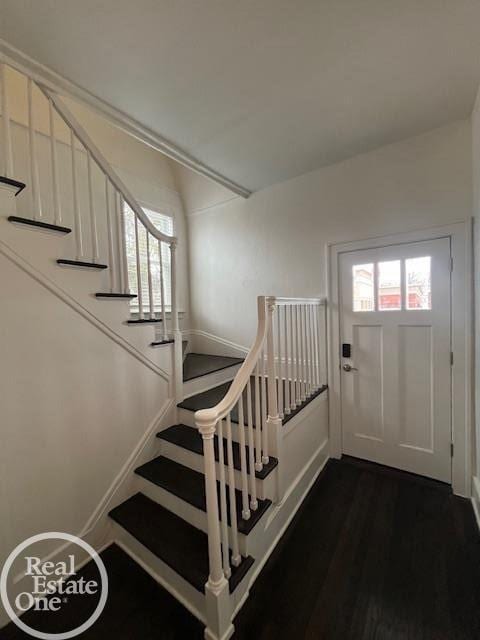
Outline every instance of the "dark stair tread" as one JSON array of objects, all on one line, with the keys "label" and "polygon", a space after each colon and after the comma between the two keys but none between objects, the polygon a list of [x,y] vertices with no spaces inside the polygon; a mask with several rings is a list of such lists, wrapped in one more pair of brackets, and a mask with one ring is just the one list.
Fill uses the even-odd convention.
[{"label": "dark stair tread", "polygon": [[94,294],[96,298],[114,299],[118,299],[122,300],[123,299],[128,300],[136,298],[138,296],[135,294],[120,293],[104,292],[99,292]]},{"label": "dark stair tread", "polygon": [[17,216],[9,216],[8,221],[18,224],[22,224],[31,227],[55,231],[59,233],[66,234],[71,233],[71,228],[66,227],[59,225]]},{"label": "dark stair tread", "polygon": [[[136,473],[154,484],[168,491],[188,503],[201,510],[206,512],[205,479],[203,474],[193,470],[163,456],[160,456],[136,469]],[[251,510],[251,518],[247,520],[242,519],[242,492],[236,488],[236,504],[238,532],[248,535],[272,503],[270,500],[258,500],[258,507],[255,511]],[[230,526],[230,503],[227,487],[227,503],[228,523]],[[217,488],[219,493],[219,482]]]},{"label": "dark stair tread", "polygon": [[140,319],[131,319],[127,320],[127,324],[132,325],[136,325],[155,323],[159,323],[163,321],[161,318],[144,318]]},{"label": "dark stair tread", "polygon": [[56,264],[77,267],[82,267],[95,269],[100,270],[108,269],[108,265],[92,262],[76,260],[64,259],[58,259]]},{"label": "dark stair tread", "polygon": [[[195,412],[199,410],[214,407],[224,398],[232,382],[229,381],[203,392],[188,397],[177,405],[180,408]],[[287,423],[321,393],[327,389],[327,385],[323,385],[290,413],[285,415],[282,421],[283,424]],[[231,412],[231,418],[233,423],[238,423],[238,405],[237,403]],[[250,378],[251,388],[252,403],[255,404],[255,391],[254,378]],[[247,415],[247,401],[246,394],[244,391],[244,418],[246,423]],[[255,414],[252,417],[253,426],[255,427]]]},{"label": "dark stair tread", "polygon": [[[196,429],[179,423],[157,434],[157,437],[161,439],[203,456],[203,442],[202,438]],[[265,479],[273,470],[278,465],[278,460],[270,455],[268,464],[264,464],[261,471],[255,471],[255,474],[258,479]],[[237,442],[233,442],[233,450],[234,466],[236,470],[241,470],[240,457],[240,447]],[[215,454],[215,458],[218,462],[219,457],[218,442],[218,438],[216,435],[214,439]],[[225,464],[227,461],[227,442],[225,438],[223,440]],[[247,470],[249,470],[248,447],[246,447],[247,453]]]},{"label": "dark stair tread", "polygon": [[[137,493],[110,512],[110,517],[195,588],[203,594],[209,572],[208,551],[208,538],[205,533],[194,527],[178,516],[164,508],[141,493]],[[252,557],[243,558],[239,567],[232,567],[232,574],[229,580],[230,592],[233,592],[254,562]]]},{"label": "dark stair tread", "polygon": [[12,187],[16,188],[15,196],[19,195],[19,194],[26,186],[26,184],[17,180],[4,176],[0,176],[0,183],[1,183],[12,186]]},{"label": "dark stair tread", "polygon": [[164,340],[156,341],[150,343],[150,346],[155,347],[161,346],[174,343],[174,339],[168,339]]},{"label": "dark stair tread", "polygon": [[231,357],[206,354],[188,353],[185,358],[183,366],[183,380],[184,382],[243,363],[244,359]]}]

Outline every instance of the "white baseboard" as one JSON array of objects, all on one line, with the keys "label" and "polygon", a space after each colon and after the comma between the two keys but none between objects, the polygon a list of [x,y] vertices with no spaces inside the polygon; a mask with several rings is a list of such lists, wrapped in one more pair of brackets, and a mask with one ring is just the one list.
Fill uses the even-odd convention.
[{"label": "white baseboard", "polygon": [[476,517],[478,527],[480,532],[480,478],[475,476],[474,475],[472,482],[472,499],[471,497],[474,512]]},{"label": "white baseboard", "polygon": [[192,352],[199,347],[196,345],[201,345],[201,349],[205,349],[208,345],[209,351],[212,355],[225,355],[235,357],[243,357],[247,355],[250,349],[246,346],[240,345],[229,340],[199,329],[191,329],[184,332],[184,335],[188,335],[190,337],[193,344]]}]

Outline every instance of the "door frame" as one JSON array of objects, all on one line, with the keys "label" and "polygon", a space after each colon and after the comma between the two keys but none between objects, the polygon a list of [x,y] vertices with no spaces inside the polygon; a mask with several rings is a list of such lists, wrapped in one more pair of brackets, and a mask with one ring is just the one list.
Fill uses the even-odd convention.
[{"label": "door frame", "polygon": [[329,381],[329,429],[331,457],[342,458],[342,436],[340,354],[339,260],[342,253],[391,245],[402,244],[448,237],[451,242],[453,265],[451,284],[451,349],[453,353],[452,378],[452,439],[453,445],[452,468],[452,487],[454,494],[466,497],[471,497],[472,449],[473,385],[473,276],[472,253],[472,220],[421,230],[347,242],[327,244],[328,335],[329,339],[328,375]]}]

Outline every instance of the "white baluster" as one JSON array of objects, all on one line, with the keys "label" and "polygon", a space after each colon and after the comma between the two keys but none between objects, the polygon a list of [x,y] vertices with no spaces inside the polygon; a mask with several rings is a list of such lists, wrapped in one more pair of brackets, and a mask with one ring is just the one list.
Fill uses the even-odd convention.
[{"label": "white baluster", "polygon": [[219,473],[220,495],[220,513],[222,537],[222,545],[223,567],[224,572],[227,579],[231,577],[231,571],[229,555],[228,519],[226,492],[225,469],[223,438],[223,421],[219,420],[217,427],[218,427],[219,457]]},{"label": "white baluster", "polygon": [[290,369],[291,377],[290,385],[291,391],[291,401],[290,406],[291,410],[294,410],[296,406],[296,362],[297,358],[296,353],[296,334],[294,328],[295,314],[294,316],[295,308],[292,303],[289,307],[290,313],[290,357],[291,365]]},{"label": "white baluster", "polygon": [[13,155],[11,133],[9,107],[6,73],[6,64],[2,63],[1,66],[1,78],[2,100],[2,143],[4,155],[4,167],[5,177],[13,178],[14,169],[13,162]]},{"label": "white baluster", "polygon": [[305,325],[306,347],[306,394],[308,398],[311,394],[312,390],[311,377],[311,352],[310,329],[310,305],[306,303],[305,308]]},{"label": "white baluster", "polygon": [[169,245],[170,247],[171,269],[171,307],[172,327],[174,339],[174,374],[175,396],[180,399],[183,393],[183,379],[182,375],[183,365],[182,340],[182,334],[179,325],[177,289],[176,247],[176,243],[172,241]]},{"label": "white baluster", "polygon": [[165,293],[164,276],[163,263],[162,244],[161,240],[158,240],[159,267],[160,285],[160,293],[161,301],[163,333],[163,339],[166,340],[168,339],[168,332],[167,321],[166,308]]},{"label": "white baluster", "polygon": [[34,126],[33,88],[33,81],[28,77],[27,86],[28,118],[29,140],[30,168],[32,196],[33,215],[34,219],[41,219],[43,216],[41,203],[37,153],[36,138],[36,134]]},{"label": "white baluster", "polygon": [[301,307],[302,336],[302,379],[303,383],[302,392],[302,401],[305,401],[307,397],[307,351],[306,328],[306,305],[302,304]]},{"label": "white baluster", "polygon": [[92,159],[91,154],[87,149],[87,172],[88,194],[89,204],[90,222],[90,226],[92,246],[92,262],[98,262],[99,253],[98,252],[98,238],[97,227],[94,204],[93,184],[92,177]]},{"label": "white baluster", "polygon": [[146,238],[147,265],[147,277],[148,281],[149,301],[149,317],[154,319],[155,315],[154,307],[153,288],[151,268],[150,243],[150,235],[148,231],[149,230],[145,230]]},{"label": "white baluster", "polygon": [[142,280],[141,273],[141,260],[139,238],[138,220],[136,215],[134,212],[135,247],[136,255],[136,269],[137,287],[137,291],[139,310],[139,319],[144,319],[143,300]]},{"label": "white baluster", "polygon": [[105,174],[105,202],[106,220],[108,240],[108,249],[109,269],[110,289],[111,293],[115,292],[116,281],[115,274],[115,261],[114,257],[115,253],[114,246],[114,238],[111,215],[109,180]]},{"label": "white baluster", "polygon": [[311,345],[312,361],[311,365],[312,375],[312,389],[314,392],[317,390],[316,375],[316,353],[315,330],[315,311],[316,305],[312,304],[310,308],[311,336]]},{"label": "white baluster", "polygon": [[83,260],[84,255],[83,250],[82,223],[79,208],[77,172],[77,160],[75,135],[72,129],[70,129],[71,164],[72,170],[72,185],[73,207],[73,215],[75,236],[76,248],[76,254],[77,260]]},{"label": "white baluster", "polygon": [[123,244],[124,230],[122,221],[122,217],[120,213],[120,196],[117,190],[114,188],[114,215],[116,223],[117,254],[118,275],[119,287],[119,293],[125,293],[126,289],[126,284],[124,280],[123,263],[122,255],[123,251]]},{"label": "white baluster", "polygon": [[296,390],[295,395],[295,403],[297,408],[301,403],[301,336],[300,309],[300,305],[295,305],[294,312],[295,310],[295,329],[296,351],[296,382],[295,386]]},{"label": "white baluster", "polygon": [[278,410],[280,417],[284,418],[283,403],[284,390],[283,385],[283,377],[282,372],[283,368],[282,361],[282,327],[281,310],[282,308],[279,304],[276,309],[277,313],[277,338],[278,378]]},{"label": "white baluster", "polygon": [[318,320],[319,306],[317,303],[314,307],[314,337],[315,359],[315,383],[317,390],[320,386],[320,350],[318,330]]},{"label": "white baluster", "polygon": [[[231,560],[232,566],[238,566],[241,562],[241,558],[239,550],[238,535],[238,530],[236,504],[235,479],[235,473],[233,453],[231,418],[230,412],[226,418],[227,453],[228,471],[229,496],[230,510],[231,538],[232,555]],[[219,442],[218,446],[223,448],[223,442]]]},{"label": "white baluster", "polygon": [[289,414],[291,412],[290,389],[290,381],[291,377],[290,366],[290,362],[291,354],[289,350],[289,306],[285,304],[284,309],[284,343],[285,365],[285,400],[284,404],[285,408],[285,414]]},{"label": "white baluster", "polygon": [[54,207],[54,223],[58,225],[60,224],[62,220],[60,200],[59,189],[58,166],[57,147],[56,143],[55,124],[55,114],[52,100],[48,98],[49,112],[50,146],[51,156],[52,178],[53,199]]},{"label": "white baluster", "polygon": [[203,446],[205,477],[206,505],[207,509],[208,542],[209,558],[209,582],[214,585],[220,584],[224,577],[222,565],[221,542],[217,489],[215,467],[214,443],[215,425],[199,425],[199,430],[203,440]]},{"label": "white baluster", "polygon": [[[121,247],[120,262],[122,274],[123,286],[123,293],[128,294],[130,293],[130,286],[128,274],[128,267],[126,245],[125,218],[125,205],[123,197],[119,192],[118,197],[119,214],[120,226],[120,235]],[[136,214],[132,213],[135,217],[136,220]]]},{"label": "white baluster", "polygon": [[247,521],[251,516],[249,505],[248,484],[247,465],[245,435],[244,408],[243,401],[243,391],[238,402],[238,421],[239,437],[240,459],[241,472],[242,490],[242,518]]},{"label": "white baluster", "polygon": [[262,464],[269,464],[269,457],[268,453],[269,449],[268,442],[268,426],[267,421],[268,417],[267,408],[267,390],[266,369],[265,348],[262,348],[261,361],[262,366],[261,371],[261,397],[262,419]]},{"label": "white baluster", "polygon": [[251,495],[250,504],[251,509],[255,511],[258,507],[256,487],[255,464],[255,453],[254,436],[253,419],[252,396],[252,388],[251,390],[252,380],[250,379],[247,384],[247,413],[248,435],[249,461],[250,497]]},{"label": "white baluster", "polygon": [[259,366],[258,360],[255,368],[254,377],[255,413],[255,426],[256,454],[256,458],[255,467],[256,471],[261,471],[263,467],[262,458],[262,442],[261,444],[262,426],[261,401]]}]

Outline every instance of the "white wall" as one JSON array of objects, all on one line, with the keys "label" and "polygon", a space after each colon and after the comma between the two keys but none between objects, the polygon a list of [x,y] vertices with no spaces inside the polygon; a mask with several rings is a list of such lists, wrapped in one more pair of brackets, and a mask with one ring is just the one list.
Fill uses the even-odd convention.
[{"label": "white wall", "polygon": [[476,454],[473,467],[474,471],[474,475],[480,478],[480,270],[480,159],[480,91],[479,91],[472,115],[472,146],[473,168],[473,204],[474,226],[474,274],[475,296],[475,394],[476,416],[475,422],[476,426],[475,434],[476,436]]},{"label": "white wall", "polygon": [[255,297],[260,294],[295,296],[326,295],[325,244],[436,226],[470,218],[472,209],[471,182],[471,123],[467,119],[433,131],[371,152],[276,185],[256,193],[246,201],[240,198],[215,206],[218,188],[209,202],[203,190],[200,205],[195,205],[195,187],[190,190],[189,210],[191,301],[194,327],[240,344],[251,345],[256,325]]},{"label": "white wall", "polygon": [[[0,246],[0,280],[3,293],[2,318],[0,334],[1,441],[0,450],[0,567],[15,546],[30,536],[44,531],[60,531],[86,535],[85,527],[124,465],[152,423],[169,401],[168,382],[117,342],[102,331],[5,256]],[[0,626],[6,621],[0,608]]]}]

